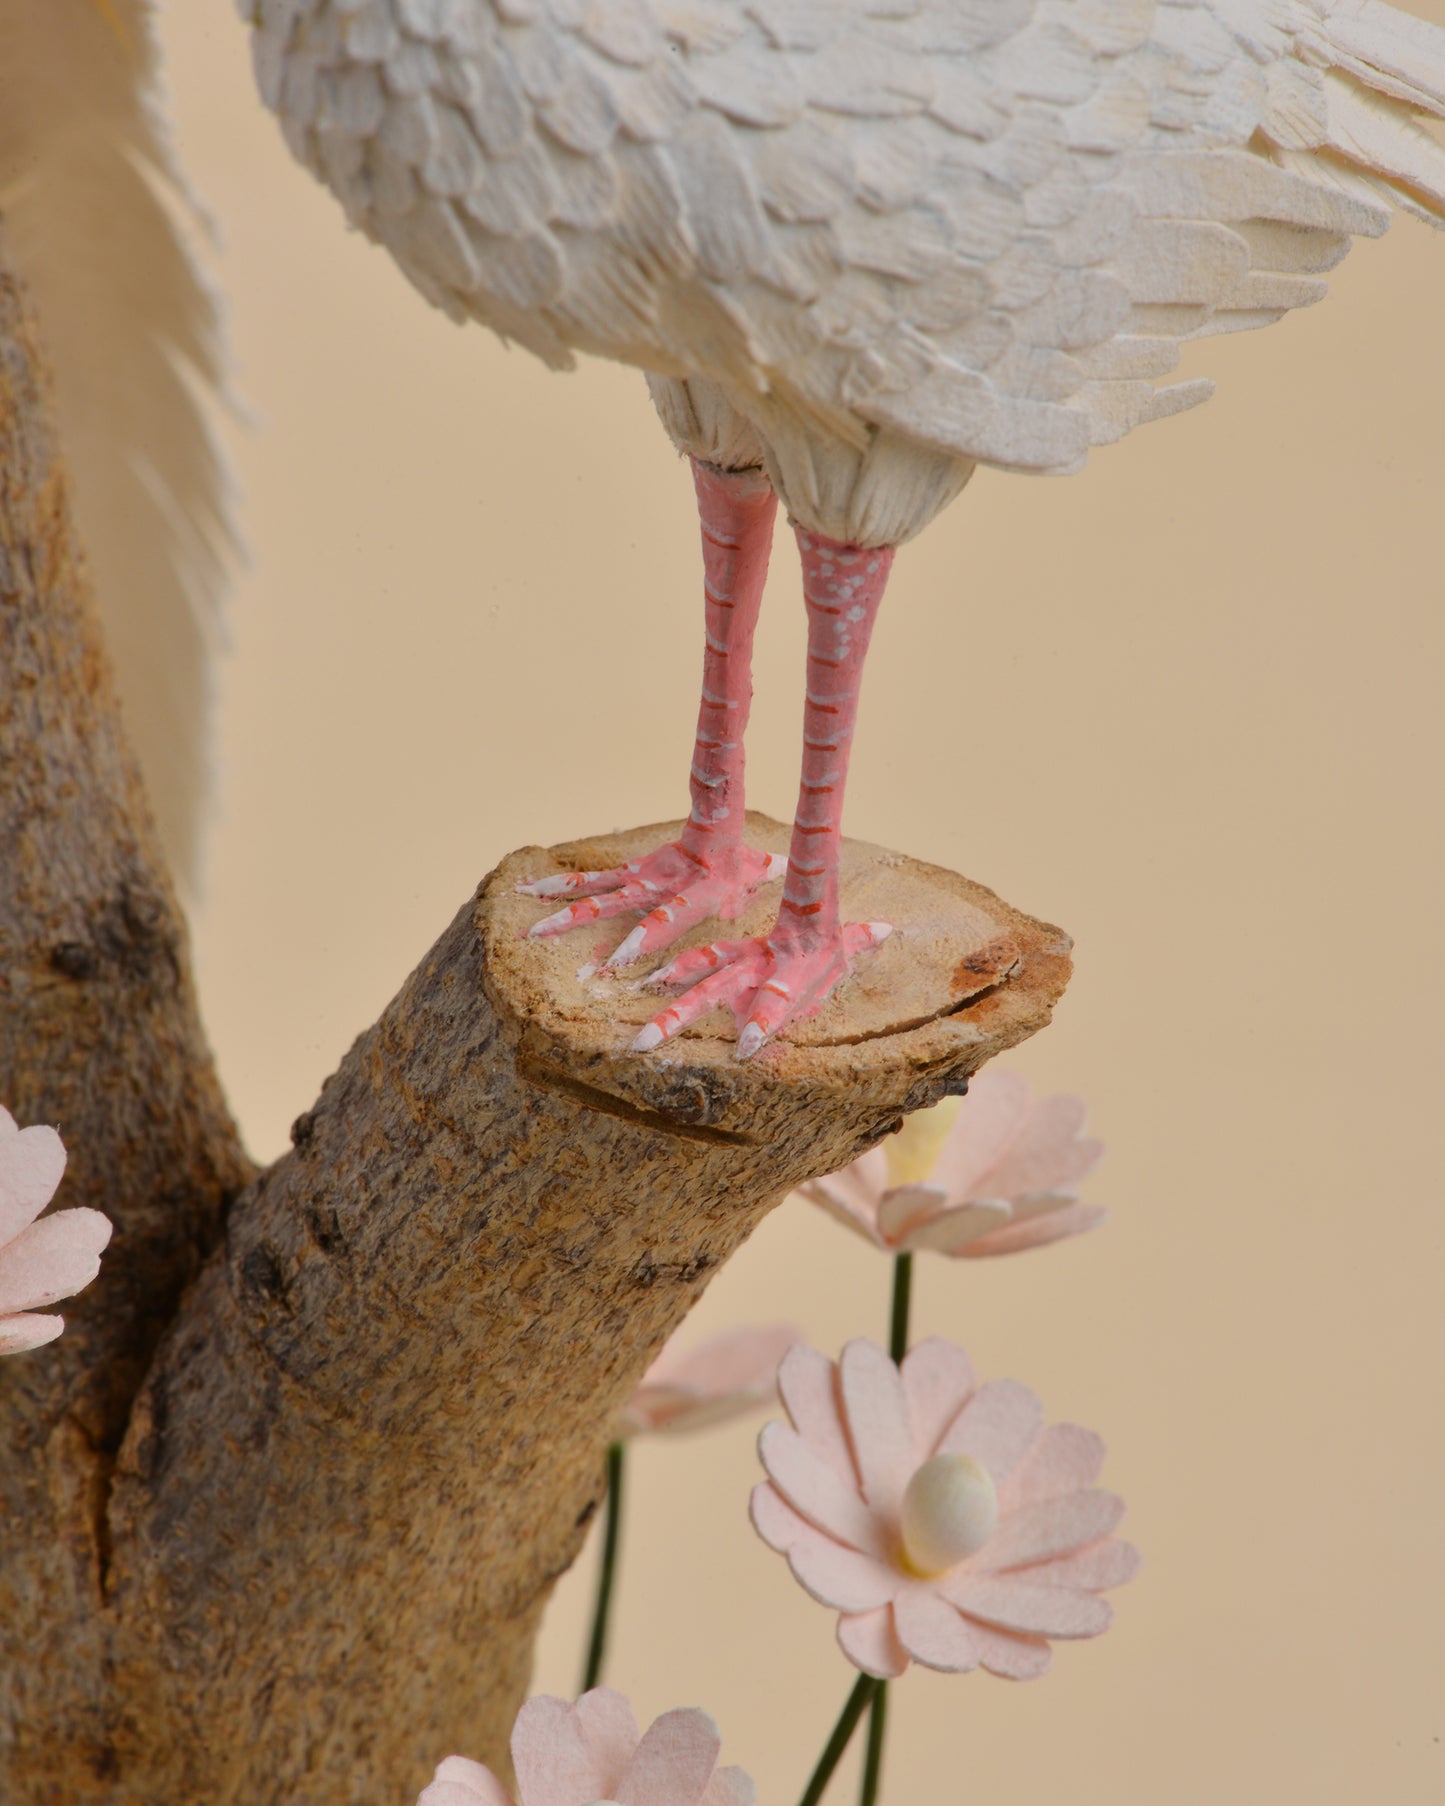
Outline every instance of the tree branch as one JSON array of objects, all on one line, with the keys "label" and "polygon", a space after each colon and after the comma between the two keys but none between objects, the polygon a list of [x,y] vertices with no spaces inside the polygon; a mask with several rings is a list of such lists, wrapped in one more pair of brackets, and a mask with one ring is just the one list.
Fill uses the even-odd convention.
[{"label": "tree branch", "polygon": [[[820,1013],[750,1064],[733,1059],[731,1025],[702,1023],[652,1056],[626,1051],[654,1002],[617,983],[580,975],[578,938],[526,939],[538,907],[516,893],[518,876],[618,862],[666,836],[662,828],[510,858],[484,883],[294,1128],[294,1148],[225,1207],[246,1172],[195,1020],[180,923],[156,859],[77,566],[30,328],[12,284],[0,283],[0,521],[5,747],[3,937],[3,1084],[22,1119],[58,1119],[74,1152],[65,1201],[98,1204],[119,1223],[113,1250],[61,1344],[0,1367],[0,1648],[4,1661],[0,1794],[22,1806],[93,1800],[116,1806],[371,1806],[412,1797],[439,1756],[458,1746],[497,1762],[524,1689],[538,1614],[595,1512],[615,1417],[651,1356],[716,1271],[786,1188],[837,1167],[1045,1021],[1068,976],[1067,939],[953,875],[849,842],[843,892],[852,912],[899,929]],[[780,850],[787,831],[755,817],[751,837]]]},{"label": "tree branch", "polygon": [[0,235],[0,1098],[20,1120],[58,1124],[70,1151],[62,1203],[103,1208],[117,1224],[101,1281],[66,1307],[67,1335],[43,1354],[0,1363],[0,1795],[14,1799],[85,1798],[75,1774],[103,1777],[113,1766],[105,1627],[100,1608],[108,1557],[105,1512],[110,1474],[136,1389],[179,1296],[217,1240],[226,1202],[250,1177],[198,1023],[182,920],[162,864],[119,713],[74,532],[35,321],[8,264]]}]

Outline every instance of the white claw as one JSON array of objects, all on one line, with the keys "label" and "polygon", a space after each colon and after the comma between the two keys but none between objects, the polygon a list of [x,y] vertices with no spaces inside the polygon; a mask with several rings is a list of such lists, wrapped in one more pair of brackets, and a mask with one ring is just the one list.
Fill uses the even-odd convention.
[{"label": "white claw", "polygon": [[758,1024],[750,1022],[744,1026],[739,1036],[736,1051],[736,1057],[740,1062],[751,1058],[763,1044],[766,1038],[765,1032]]},{"label": "white claw", "polygon": [[627,966],[635,962],[642,952],[645,929],[642,924],[631,931],[608,958],[605,963],[610,970]]},{"label": "white claw", "polygon": [[578,982],[584,984],[594,977],[598,969],[597,964],[589,961],[578,968],[577,976]]},{"label": "white claw", "polygon": [[676,961],[670,961],[662,967],[645,976],[638,981],[638,989],[663,986],[670,982]]},{"label": "white claw", "polygon": [[762,882],[770,882],[785,875],[788,867],[788,860],[785,855],[775,854],[769,854]]},{"label": "white claw", "polygon": [[578,874],[555,874],[537,881],[519,881],[515,887],[519,893],[538,898],[547,898],[566,894],[570,883],[575,883]]},{"label": "white claw", "polygon": [[631,1050],[638,1053],[646,1053],[660,1045],[666,1038],[662,1029],[654,1022],[649,1022],[638,1034],[631,1045]]},{"label": "white claw", "polygon": [[894,930],[892,924],[881,922],[872,922],[867,925],[875,947],[880,944],[890,936]]}]

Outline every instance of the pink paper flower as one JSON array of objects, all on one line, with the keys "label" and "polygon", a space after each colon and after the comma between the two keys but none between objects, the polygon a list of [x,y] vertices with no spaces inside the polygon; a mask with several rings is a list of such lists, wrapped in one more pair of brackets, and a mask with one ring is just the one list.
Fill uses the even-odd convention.
[{"label": "pink paper flower", "polygon": [[[753,1806],[756,1788],[741,1768],[717,1768],[721,1740],[714,1720],[697,1708],[666,1712],[641,1738],[628,1700],[605,1686],[584,1694],[574,1705],[550,1695],[529,1699],[518,1712],[510,1742],[518,1789],[515,1806],[677,1806]],[[432,1783],[421,1794],[416,1806],[514,1806],[512,1797],[487,1767],[466,1758],[451,1755],[438,1766]]]},{"label": "pink paper flower", "polygon": [[1081,1137],[1086,1112],[1082,1100],[1062,1093],[1034,1103],[1027,1080],[1015,1072],[988,1069],[973,1077],[968,1094],[911,1115],[896,1135],[834,1174],[802,1186],[802,1193],[887,1253],[924,1249],[971,1258],[1017,1252],[1082,1232],[1104,1220],[1104,1209],[1077,1201],[1077,1184],[1100,1161],[1103,1145]]},{"label": "pink paper flower", "polygon": [[49,1126],[32,1126],[20,1131],[10,1113],[0,1106],[0,1355],[19,1353],[55,1340],[65,1328],[62,1316],[34,1314],[39,1309],[85,1288],[99,1272],[100,1254],[110,1239],[112,1225],[102,1213],[88,1208],[66,1209],[36,1221],[57,1190],[67,1160],[59,1134]]},{"label": "pink paper flower", "polygon": [[753,1525],[814,1599],[840,1612],[837,1641],[857,1668],[879,1677],[896,1677],[914,1660],[945,1672],[986,1669],[1013,1679],[1035,1679],[1050,1666],[1049,1638],[1087,1638],[1107,1629],[1113,1613],[1098,1593],[1133,1576],[1138,1552],[1110,1534],[1123,1516],[1123,1501],[1094,1487],[1105,1453],[1099,1437],[1075,1425],[1046,1425],[1035,1394],[1010,1379],[979,1385],[965,1351],[938,1338],[919,1343],[898,1367],[878,1345],[851,1341],[836,1364],[810,1348],[796,1347],[782,1362],[779,1387],[791,1422],[766,1425],[758,1446],[768,1477],[752,1494]]},{"label": "pink paper flower", "polygon": [[788,1350],[802,1339],[797,1329],[786,1323],[732,1329],[703,1340],[684,1352],[679,1347],[679,1331],[668,1340],[646,1373],[623,1412],[619,1433],[623,1435],[689,1431],[718,1423],[771,1403],[777,1396],[777,1366]]}]

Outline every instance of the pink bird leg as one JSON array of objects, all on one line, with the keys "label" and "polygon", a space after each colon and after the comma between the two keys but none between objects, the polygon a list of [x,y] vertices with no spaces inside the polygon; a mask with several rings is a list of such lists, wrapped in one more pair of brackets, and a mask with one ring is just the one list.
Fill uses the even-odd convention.
[{"label": "pink bird leg", "polygon": [[770,934],[690,949],[651,976],[648,983],[690,989],[642,1029],[633,1047],[647,1052],[721,1003],[732,1007],[739,1024],[738,1058],[748,1058],[786,1022],[815,1013],[845,974],[855,954],[878,945],[891,931],[886,923],[840,923],[839,868],[842,805],[864,661],[893,558],[893,549],[843,544],[797,528],[808,617],[808,655],[802,772],[783,897],[776,925]]},{"label": "pink bird leg", "polygon": [[607,870],[561,874],[519,886],[524,893],[539,898],[569,896],[582,898],[532,925],[531,936],[550,936],[634,910],[649,911],[606,961],[608,969],[623,966],[667,946],[702,920],[737,918],[760,885],[783,874],[786,862],[744,844],[744,738],[752,697],[751,664],[753,641],[769,559],[777,499],[762,471],[725,471],[693,460],[704,560],[706,645],[696,741],[690,775],[691,813],[680,838],[647,856]]}]

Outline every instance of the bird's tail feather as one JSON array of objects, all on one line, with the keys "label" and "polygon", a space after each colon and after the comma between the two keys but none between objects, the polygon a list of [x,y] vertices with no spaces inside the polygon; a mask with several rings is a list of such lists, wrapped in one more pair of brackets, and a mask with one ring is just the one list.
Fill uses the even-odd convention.
[{"label": "bird's tail feather", "polygon": [[174,870],[195,883],[199,816],[208,789],[210,674],[219,636],[219,606],[237,547],[228,466],[213,429],[214,400],[224,385],[224,352],[216,295],[196,253],[196,214],[179,175],[160,103],[152,0],[98,0],[92,5],[40,0],[0,0],[0,68],[8,78],[0,119],[0,206],[10,251],[33,296],[54,375],[61,440],[73,482],[76,517],[96,582],[126,717]]},{"label": "bird's tail feather", "polygon": [[1438,226],[1445,225],[1445,149],[1419,118],[1445,118],[1445,30],[1378,0],[1324,0],[1322,40],[1311,46],[1316,78],[1309,88],[1275,96],[1265,123],[1266,134],[1282,153],[1281,161],[1315,180],[1323,178],[1363,198],[1379,199]]}]

